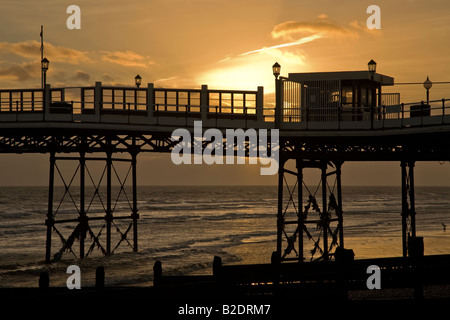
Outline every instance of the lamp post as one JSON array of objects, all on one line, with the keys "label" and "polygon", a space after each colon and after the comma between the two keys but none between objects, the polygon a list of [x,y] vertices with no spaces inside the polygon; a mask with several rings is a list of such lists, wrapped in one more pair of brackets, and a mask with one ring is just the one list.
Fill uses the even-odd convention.
[{"label": "lamp post", "polygon": [[44,115],[44,119],[45,121],[46,113],[50,111],[47,108],[47,97],[46,78],[46,74],[48,70],[49,66],[49,61],[47,58],[43,58],[41,61],[41,68],[43,76],[43,105]]},{"label": "lamp post", "polygon": [[373,75],[376,71],[376,68],[377,64],[373,59],[371,60],[370,60],[368,64],[368,68],[369,72],[371,72]]},{"label": "lamp post", "polygon": [[49,65],[49,60],[47,58],[43,58],[41,61],[41,68],[43,75],[43,89],[45,89],[46,83],[46,72],[48,71]]},{"label": "lamp post", "polygon": [[375,98],[374,79],[374,75],[376,71],[376,66],[377,66],[376,62],[372,59],[371,59],[368,64],[368,70],[371,75],[371,103],[370,107],[371,121],[371,129],[373,129],[374,121],[374,116]]},{"label": "lamp post", "polygon": [[274,75],[276,80],[277,80],[279,76],[281,71],[281,67],[278,63],[277,61],[272,67],[273,72],[273,76]]},{"label": "lamp post", "polygon": [[[284,226],[282,201],[283,203],[283,181],[284,177],[283,170],[284,162],[280,160],[280,166],[278,170],[278,197],[277,220],[277,241],[276,260],[281,262],[282,242],[283,232]],[[281,71],[281,66],[276,62],[272,67],[272,71],[275,78],[275,128],[280,129],[281,122],[282,88],[282,82],[279,78]],[[282,141],[280,138],[279,145],[281,151],[282,149]],[[272,260],[274,260],[274,255],[272,255]]]},{"label": "lamp post", "polygon": [[426,81],[424,81],[423,85],[426,90],[426,95],[427,105],[429,105],[429,90],[430,90],[432,86],[432,82],[430,81],[428,75]]},{"label": "lamp post", "polygon": [[275,78],[275,127],[279,129],[281,124],[282,106],[282,80],[278,78],[281,72],[281,65],[276,62],[272,67],[273,74]]},{"label": "lamp post", "polygon": [[142,77],[138,74],[137,76],[136,74],[135,80],[135,84],[137,88],[139,88],[142,82]]}]

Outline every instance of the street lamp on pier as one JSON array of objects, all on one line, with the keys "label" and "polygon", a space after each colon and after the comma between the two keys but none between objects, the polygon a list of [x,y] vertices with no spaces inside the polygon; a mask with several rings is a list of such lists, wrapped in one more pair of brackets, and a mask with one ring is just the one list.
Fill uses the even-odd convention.
[{"label": "street lamp on pier", "polygon": [[142,82],[142,77],[138,74],[137,76],[136,74],[135,80],[135,84],[137,88],[139,88]]},{"label": "street lamp on pier", "polygon": [[374,74],[376,72],[376,68],[377,64],[373,59],[371,59],[368,64],[368,69],[371,74]]},{"label": "street lamp on pier", "polygon": [[277,61],[272,67],[273,72],[273,76],[274,75],[276,80],[278,80],[279,74],[280,76],[281,68],[280,63],[279,65]]},{"label": "street lamp on pier", "polygon": [[275,78],[275,126],[276,128],[280,128],[281,123],[282,119],[281,120],[282,114],[282,81],[279,77],[281,72],[281,65],[276,62],[272,67],[273,74]]},{"label": "street lamp on pier", "polygon": [[43,87],[45,90],[46,82],[46,74],[49,68],[49,60],[47,58],[43,58],[41,61],[41,68],[43,75]]},{"label": "street lamp on pier", "polygon": [[374,110],[376,102],[376,98],[375,96],[376,94],[374,86],[374,75],[376,71],[376,66],[377,66],[376,62],[372,59],[371,59],[368,64],[368,70],[371,75],[371,103],[370,107],[371,119],[371,127],[373,130],[374,122]]},{"label": "street lamp on pier", "polygon": [[426,90],[426,95],[427,105],[429,105],[429,90],[430,90],[432,86],[432,82],[430,81],[428,75],[426,81],[424,81],[423,85]]}]

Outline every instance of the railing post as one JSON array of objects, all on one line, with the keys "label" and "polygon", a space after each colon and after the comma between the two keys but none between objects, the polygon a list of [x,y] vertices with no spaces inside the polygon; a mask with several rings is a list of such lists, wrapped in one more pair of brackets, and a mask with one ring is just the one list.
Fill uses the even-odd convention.
[{"label": "railing post", "polygon": [[257,122],[261,124],[264,122],[264,87],[260,86],[259,85],[257,89],[256,100],[256,108]]},{"label": "railing post", "polygon": [[305,115],[306,115],[305,119],[306,125],[305,124],[306,129],[308,129],[309,117],[309,110],[307,106],[305,106]]},{"label": "railing post", "polygon": [[425,109],[424,101],[421,101],[421,115],[420,113],[421,117],[421,126],[423,126],[423,116]]},{"label": "railing post", "polygon": [[374,129],[374,108],[373,103],[370,108],[370,115],[371,129]]},{"label": "railing post", "polygon": [[201,88],[200,101],[201,115],[201,119],[203,122],[207,120],[207,116],[209,100],[208,93],[208,86],[206,85],[202,85]]},{"label": "railing post", "polygon": [[338,106],[338,130],[342,129],[341,128],[341,122],[342,110],[342,106]]},{"label": "railing post", "polygon": [[[102,84],[101,82],[97,82],[95,83],[94,94],[94,111],[96,118],[97,122],[101,122],[101,117],[102,97]],[[84,102],[85,101],[82,101],[82,105]]]},{"label": "railing post", "polygon": [[401,121],[402,119],[401,123],[401,127],[404,127],[404,103],[401,103]]},{"label": "railing post", "polygon": [[276,79],[275,82],[275,128],[280,129],[283,121],[282,116],[283,118],[283,109],[282,111],[283,105],[283,95],[282,97],[283,91],[283,84],[281,79]]},{"label": "railing post", "polygon": [[442,102],[442,124],[446,123],[445,122],[445,100],[443,97]]},{"label": "railing post", "polygon": [[154,84],[152,83],[148,83],[147,87],[146,106],[148,114],[148,118],[150,119],[154,117],[154,100],[155,102],[154,95]]},{"label": "railing post", "polygon": [[50,113],[51,98],[50,93],[51,86],[50,84],[46,84],[44,89],[43,96],[44,117],[44,121],[47,120]]}]

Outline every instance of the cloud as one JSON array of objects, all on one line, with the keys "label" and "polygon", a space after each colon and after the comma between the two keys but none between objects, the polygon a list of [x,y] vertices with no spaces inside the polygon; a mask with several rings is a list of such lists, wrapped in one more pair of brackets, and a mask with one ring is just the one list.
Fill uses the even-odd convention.
[{"label": "cloud", "polygon": [[[54,45],[48,42],[44,42],[44,53],[47,58],[52,62],[63,62],[73,64],[78,64],[82,62],[88,62],[92,60],[88,56],[88,52],[81,51],[74,49],[62,46]],[[24,58],[33,59],[40,59],[40,51],[41,43],[37,41],[34,40],[30,41],[26,41],[14,43],[6,42],[0,42],[0,51],[11,53],[20,56]]]},{"label": "cloud", "polygon": [[[268,47],[263,47],[263,48],[250,51],[241,54],[240,56],[244,56],[250,54],[257,53],[261,52],[275,49],[279,49],[292,46],[303,44],[314,41],[315,40],[324,37],[320,34],[312,34],[314,35],[304,37],[298,40],[293,42],[285,43]],[[221,61],[225,61],[227,60],[223,60]]]},{"label": "cloud", "polygon": [[0,79],[6,80],[23,81],[30,80],[28,79],[39,77],[40,71],[39,65],[33,62],[25,62],[21,64],[17,63],[6,66],[0,66]]},{"label": "cloud", "polygon": [[320,34],[324,37],[338,36],[339,37],[358,37],[358,33],[356,29],[352,28],[348,28],[327,20],[322,16],[322,18],[316,21],[312,22],[306,22],[290,21],[284,22],[275,26],[272,31],[271,34],[274,39],[282,38],[285,39],[298,39],[304,37],[305,35]]},{"label": "cloud", "polygon": [[[72,64],[78,64],[84,62],[95,62],[89,56],[98,56],[100,53],[101,60],[127,67],[147,67],[155,63],[148,56],[144,56],[132,51],[105,51],[105,50],[90,52],[82,51],[62,46],[54,45],[44,41],[44,55],[52,62],[62,62]],[[41,43],[32,39],[31,41],[26,41],[14,43],[6,42],[0,42],[0,51],[13,54],[28,59],[40,59],[40,51]]]},{"label": "cloud", "polygon": [[101,51],[102,56],[102,60],[112,63],[117,64],[128,67],[148,67],[152,64],[154,64],[154,61],[150,60],[149,57],[141,55],[132,51],[126,50],[128,51],[116,51],[112,52],[106,51]]},{"label": "cloud", "polygon": [[71,85],[75,82],[78,83],[89,82],[91,78],[91,75],[83,71],[79,70],[77,70],[72,73],[72,71],[68,72],[66,70],[62,71],[57,71],[52,73],[51,76],[51,80],[55,82],[51,84],[55,84],[58,86],[64,86]]},{"label": "cloud", "polygon": [[[310,22],[287,21],[274,26],[270,36],[274,39],[288,40],[289,42],[282,43],[253,50],[240,54],[241,56],[273,50],[296,46],[314,41],[322,38],[337,37],[347,37],[358,38],[361,28],[357,21],[350,23],[350,28],[345,27],[333,22],[329,21],[327,14],[320,14],[316,21]],[[230,56],[228,56],[219,62],[224,62],[230,59]]]},{"label": "cloud", "polygon": [[76,70],[75,74],[72,78],[73,81],[79,81],[88,82],[90,79],[90,75],[87,73],[80,70]]},{"label": "cloud", "polygon": [[105,72],[102,76],[102,81],[109,83],[114,81],[114,79],[110,74],[106,73]]}]

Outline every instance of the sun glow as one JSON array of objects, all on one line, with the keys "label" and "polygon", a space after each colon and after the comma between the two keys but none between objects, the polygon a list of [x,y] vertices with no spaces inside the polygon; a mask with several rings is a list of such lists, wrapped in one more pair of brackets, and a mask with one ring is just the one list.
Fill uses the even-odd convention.
[{"label": "sun glow", "polygon": [[302,50],[286,51],[288,50],[272,47],[270,48],[265,48],[232,57],[227,57],[216,63],[211,70],[199,75],[197,81],[201,83],[207,84],[212,88],[218,88],[238,90],[255,90],[259,86],[264,86],[264,93],[270,93],[275,91],[274,84],[274,77],[272,73],[272,66],[274,61],[278,61],[282,66],[284,70],[299,71],[310,69],[306,62],[306,58]]}]

